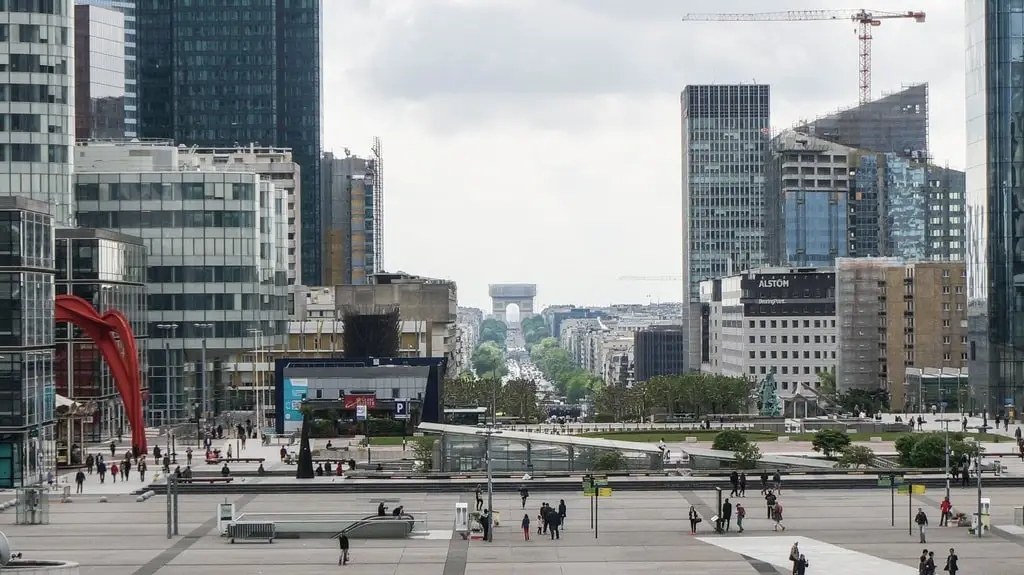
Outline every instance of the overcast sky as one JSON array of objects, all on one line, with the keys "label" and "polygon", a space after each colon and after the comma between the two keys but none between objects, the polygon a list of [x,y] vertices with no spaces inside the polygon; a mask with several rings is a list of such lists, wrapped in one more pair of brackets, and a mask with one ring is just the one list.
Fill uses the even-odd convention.
[{"label": "overcast sky", "polygon": [[[772,126],[780,128],[857,103],[858,45],[853,22],[680,22],[686,12],[861,8],[857,0],[334,0],[324,3],[324,149],[365,154],[374,135],[383,138],[385,180],[385,268],[456,280],[461,304],[486,308],[488,283],[537,283],[537,306],[566,303],[604,305],[614,302],[679,301],[680,282],[619,282],[618,276],[680,275],[681,152],[679,93],[686,84],[759,82],[772,85]],[[964,75],[963,2],[886,0],[874,4],[892,11],[927,10],[927,24],[892,19],[874,30],[874,93],[898,90],[902,85],[926,81],[931,84],[931,149],[936,160],[961,169],[964,163]]]}]

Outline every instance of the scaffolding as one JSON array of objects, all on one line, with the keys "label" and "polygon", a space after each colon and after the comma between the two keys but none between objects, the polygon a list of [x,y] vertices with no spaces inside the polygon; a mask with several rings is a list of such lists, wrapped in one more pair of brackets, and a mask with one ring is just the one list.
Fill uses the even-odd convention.
[{"label": "scaffolding", "polygon": [[374,253],[373,270],[375,274],[383,271],[383,230],[384,200],[382,143],[379,137],[374,137],[371,149],[371,156],[367,163],[368,173],[372,183],[373,189],[372,195],[374,207],[373,218],[373,249]]},{"label": "scaffolding", "polygon": [[[891,269],[904,267],[902,261],[896,258],[837,258],[836,263],[836,315],[840,323],[837,344],[840,356],[837,363],[836,384],[839,391],[854,389],[872,390],[887,387],[887,379],[883,368],[887,363],[887,275]],[[902,318],[892,318],[892,321],[902,321]]]}]

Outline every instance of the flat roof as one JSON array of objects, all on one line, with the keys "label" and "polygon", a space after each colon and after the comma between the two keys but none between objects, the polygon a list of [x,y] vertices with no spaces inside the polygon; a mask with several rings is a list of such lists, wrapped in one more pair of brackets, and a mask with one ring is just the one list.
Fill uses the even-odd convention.
[{"label": "flat roof", "polygon": [[[544,443],[555,445],[604,449],[655,454],[661,454],[661,450],[655,445],[644,443],[574,436],[515,431],[498,428],[494,428],[497,436],[503,439],[517,441]],[[468,436],[478,436],[486,427],[429,423],[424,422],[417,427],[420,431]]]}]

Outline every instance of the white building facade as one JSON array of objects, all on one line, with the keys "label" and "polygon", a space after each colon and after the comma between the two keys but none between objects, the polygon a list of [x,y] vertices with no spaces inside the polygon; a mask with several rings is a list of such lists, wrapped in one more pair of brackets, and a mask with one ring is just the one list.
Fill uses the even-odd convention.
[{"label": "white building facade", "polygon": [[702,371],[721,375],[745,377],[760,382],[773,373],[786,415],[799,416],[814,413],[821,383],[818,374],[834,371],[837,363],[837,329],[835,309],[835,274],[831,268],[762,268],[700,283],[702,310]]}]

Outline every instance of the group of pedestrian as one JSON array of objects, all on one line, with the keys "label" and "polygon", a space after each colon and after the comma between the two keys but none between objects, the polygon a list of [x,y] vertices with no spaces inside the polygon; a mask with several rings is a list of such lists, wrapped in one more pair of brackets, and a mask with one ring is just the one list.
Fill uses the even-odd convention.
[{"label": "group of pedestrian", "polygon": [[805,575],[809,563],[805,555],[800,551],[798,542],[795,542],[791,548],[789,555],[789,559],[792,564],[792,575]]},{"label": "group of pedestrian", "polygon": [[[924,548],[919,559],[919,575],[935,575],[937,568],[934,557],[934,552]],[[950,548],[943,570],[951,575],[955,575],[959,571],[958,558],[955,552],[954,548]]]},{"label": "group of pedestrian", "polygon": [[[550,534],[551,540],[560,539],[560,530],[565,521],[567,509],[564,499],[559,502],[557,508],[553,507],[546,502],[543,502],[539,510],[538,519],[537,534]],[[522,526],[524,530],[525,539],[529,541],[530,529],[530,521],[529,514],[524,514]]]}]

